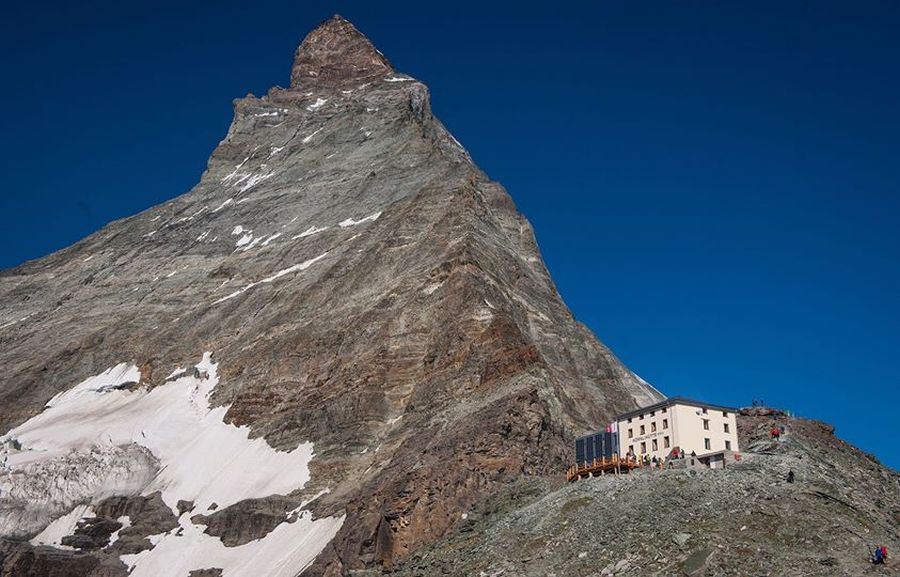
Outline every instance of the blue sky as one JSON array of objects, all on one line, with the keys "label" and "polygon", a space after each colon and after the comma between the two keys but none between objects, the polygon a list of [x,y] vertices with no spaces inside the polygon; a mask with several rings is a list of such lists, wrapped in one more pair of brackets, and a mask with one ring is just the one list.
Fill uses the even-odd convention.
[{"label": "blue sky", "polygon": [[423,80],[431,87],[434,110],[489,175],[504,184],[534,227],[546,262],[566,302],[632,369],[670,395],[688,395],[723,404],[744,405],[756,398],[836,425],[838,435],[900,468],[896,414],[900,393],[896,368],[900,343],[900,106],[900,4],[893,2],[560,2],[513,12],[484,3],[258,2],[91,2],[78,3],[19,3],[6,7],[0,29],[0,102],[5,113],[0,149],[0,224],[7,239],[0,250],[0,266],[9,267],[64,247],[107,223],[188,191],[197,181],[209,154],[228,129],[232,99],[288,83],[292,54],[306,32],[336,11],[367,34],[399,70]]}]

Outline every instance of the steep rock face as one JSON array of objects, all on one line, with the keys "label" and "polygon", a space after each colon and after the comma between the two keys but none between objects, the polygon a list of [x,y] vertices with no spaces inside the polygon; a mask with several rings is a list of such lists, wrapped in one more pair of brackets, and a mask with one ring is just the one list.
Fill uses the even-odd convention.
[{"label": "steep rock face", "polygon": [[202,351],[215,351],[220,377],[211,401],[229,406],[225,421],[248,428],[277,449],[290,450],[309,440],[315,445],[311,482],[293,497],[251,500],[207,516],[208,531],[236,544],[267,534],[284,511],[323,489],[330,490],[311,505],[316,516],[347,515],[344,524],[307,573],[334,574],[373,565],[388,566],[449,530],[476,501],[523,474],[551,473],[563,468],[571,437],[609,421],[614,413],[658,400],[662,395],[628,371],[565,307],[544,267],[531,228],[502,187],[485,176],[432,113],[424,84],[397,72],[351,24],[336,16],[311,33],[297,51],[289,89],[274,88],[264,97],[235,100],[235,119],[195,189],[165,204],[112,224],[69,248],[0,275],[0,432],[9,430],[37,414],[53,395],[122,361],[140,366],[140,387],[159,387],[174,369],[196,363]]}]

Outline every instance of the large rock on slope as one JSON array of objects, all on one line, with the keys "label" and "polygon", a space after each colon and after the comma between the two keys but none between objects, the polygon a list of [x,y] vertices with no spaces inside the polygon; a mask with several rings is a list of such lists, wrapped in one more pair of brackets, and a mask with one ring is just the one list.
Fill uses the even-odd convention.
[{"label": "large rock on slope", "polygon": [[[662,395],[627,370],[564,306],[543,263],[530,226],[503,188],[486,177],[431,112],[427,86],[395,70],[364,36],[338,16],[312,31],[297,51],[289,88],[235,100],[235,119],[192,191],[133,217],[116,221],[71,247],[0,274],[0,431],[6,431],[37,414],[53,395],[122,361],[139,365],[142,386],[159,386],[174,368],[196,363],[203,351],[214,351],[222,379],[212,395],[214,403],[230,405],[227,421],[248,427],[277,449],[292,449],[304,440],[315,443],[311,485],[305,490],[331,489],[316,505],[316,515],[347,514],[341,529],[308,573],[335,574],[366,566],[389,565],[447,532],[478,499],[524,474],[553,472],[564,468],[570,438],[609,421],[614,413],[658,400]],[[273,505],[265,500],[217,513],[216,527],[243,542],[267,526]]]}]

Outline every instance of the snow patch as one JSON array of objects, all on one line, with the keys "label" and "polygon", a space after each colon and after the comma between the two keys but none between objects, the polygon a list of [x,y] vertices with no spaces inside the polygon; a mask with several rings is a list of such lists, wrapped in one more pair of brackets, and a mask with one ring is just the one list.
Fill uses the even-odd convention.
[{"label": "snow patch", "polygon": [[[288,494],[305,486],[309,479],[309,463],[313,456],[312,442],[301,443],[293,451],[276,451],[261,438],[251,439],[249,427],[237,427],[223,422],[229,406],[210,407],[209,397],[219,381],[217,365],[208,351],[192,372],[151,389],[123,390],[120,385],[139,379],[140,373],[136,365],[122,363],[54,397],[43,412],[11,431],[9,437],[21,441],[26,460],[45,461],[59,455],[90,454],[103,446],[143,446],[159,460],[159,468],[141,488],[144,495],[160,491],[164,502],[176,513],[178,500],[193,500],[196,509],[179,517],[179,530],[148,537],[154,548],[121,558],[129,567],[131,576],[185,575],[194,570],[219,566],[227,577],[254,577],[258,575],[293,577],[309,565],[340,529],[344,516],[313,520],[310,512],[304,511],[292,522],[284,522],[262,538],[238,547],[226,548],[219,538],[204,533],[205,526],[192,524],[190,517],[197,513],[209,513],[214,502],[220,510],[245,499]],[[80,504],[48,525],[32,542],[58,545],[63,537],[72,534],[80,519],[93,515],[90,505]],[[124,528],[130,525],[129,517],[118,518]]]},{"label": "snow patch", "polygon": [[236,166],[234,170],[223,178],[221,182],[225,183],[229,181],[237,176],[239,171],[250,158],[250,156],[248,156]]},{"label": "snow patch", "polygon": [[385,78],[386,83],[387,82],[401,82],[410,81],[414,80],[411,78],[394,76],[396,77],[391,77]]},{"label": "snow patch", "polygon": [[128,528],[131,526],[130,517],[126,515],[117,518],[116,521],[121,524],[120,528],[115,530],[111,535],[110,533],[109,541],[107,547],[111,546],[118,540],[120,531]]},{"label": "snow patch", "polygon": [[272,235],[265,240],[262,244],[262,246],[266,246],[274,240],[283,235],[279,232]]},{"label": "snow patch", "polygon": [[339,227],[345,228],[353,226],[367,222],[377,220],[381,216],[382,212],[380,211],[373,214],[363,218],[359,220],[355,220],[351,218],[349,218],[339,223]]},{"label": "snow patch", "polygon": [[228,198],[220,204],[217,208],[211,212],[216,213],[220,211],[229,205],[233,203],[233,198]]},{"label": "snow patch", "polygon": [[251,175],[244,183],[239,190],[240,194],[245,192],[254,186],[274,176],[274,171],[271,172]]},{"label": "snow patch", "polygon": [[312,226],[305,231],[299,234],[292,237],[292,241],[301,238],[307,237],[318,233],[328,229],[329,227],[325,226],[320,228],[315,226]]},{"label": "snow patch", "polygon": [[214,567],[221,568],[223,577],[256,577],[262,575],[270,577],[295,577],[308,567],[337,533],[345,517],[331,517],[314,520],[308,511],[304,511],[295,521],[282,523],[263,538],[240,546],[227,547],[217,538],[204,533],[205,525],[194,525],[190,520],[190,513],[183,514],[179,519],[180,528],[169,533],[151,537],[151,541],[156,541],[154,548],[132,555],[121,555],[121,560],[129,566],[130,577],[157,577],[161,575],[187,575],[191,570]]},{"label": "snow patch", "polygon": [[307,105],[307,110],[312,112],[320,108],[325,104],[327,103],[327,99],[319,98],[312,104],[308,106]]},{"label": "snow patch", "polygon": [[312,138],[322,130],[322,128],[320,128],[315,131],[302,139],[302,143],[306,144],[310,142]]},{"label": "snow patch", "polygon": [[236,243],[236,247],[240,248],[250,243],[253,239],[253,235],[249,232],[243,235]]},{"label": "snow patch", "polygon": [[39,534],[30,540],[31,545],[48,545],[67,550],[73,550],[73,547],[60,544],[63,537],[73,535],[79,521],[85,518],[94,516],[91,506],[87,505],[78,505],[67,514],[57,519],[51,523]]}]

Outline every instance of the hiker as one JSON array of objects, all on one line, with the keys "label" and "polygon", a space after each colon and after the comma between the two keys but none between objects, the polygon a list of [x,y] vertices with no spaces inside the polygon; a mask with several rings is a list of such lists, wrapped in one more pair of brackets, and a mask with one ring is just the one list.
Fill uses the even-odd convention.
[{"label": "hiker", "polygon": [[883,564],[885,559],[884,558],[883,547],[876,547],[874,551],[873,559],[872,560],[873,564]]},{"label": "hiker", "polygon": [[791,470],[789,470],[787,477],[787,482],[789,483],[793,483],[795,478],[794,472]]},{"label": "hiker", "polygon": [[683,449],[683,447],[680,451],[680,458],[683,459],[685,458],[685,453]]}]

